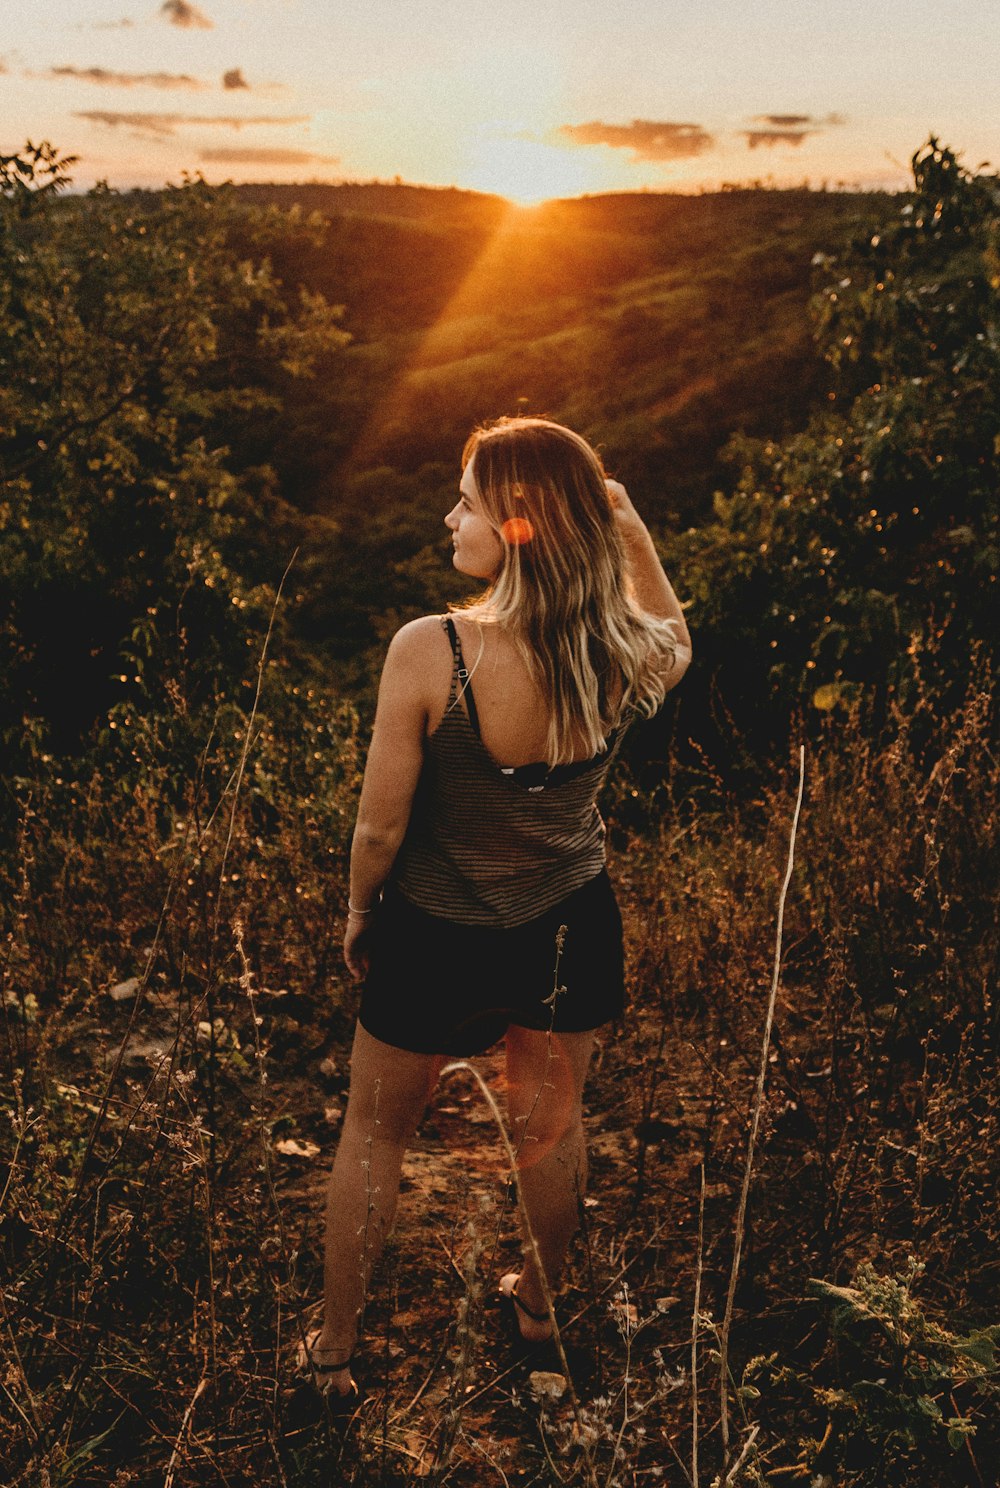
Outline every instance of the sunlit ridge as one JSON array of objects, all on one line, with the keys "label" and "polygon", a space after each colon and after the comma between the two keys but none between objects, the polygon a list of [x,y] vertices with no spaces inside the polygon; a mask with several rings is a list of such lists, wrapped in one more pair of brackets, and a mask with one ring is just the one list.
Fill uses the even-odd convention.
[{"label": "sunlit ridge", "polygon": [[401,369],[394,383],[373,408],[351,452],[350,462],[361,466],[371,458],[386,438],[414,418],[421,399],[420,374],[440,363],[442,351],[446,351],[456,323],[463,317],[482,313],[484,286],[492,281],[498,262],[534,209],[511,201],[463,281],[426,332],[407,365]]}]

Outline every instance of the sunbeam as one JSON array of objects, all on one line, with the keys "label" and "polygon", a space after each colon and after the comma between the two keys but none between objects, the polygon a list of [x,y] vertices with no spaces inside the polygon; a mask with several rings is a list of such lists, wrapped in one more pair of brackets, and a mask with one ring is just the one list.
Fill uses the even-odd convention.
[{"label": "sunbeam", "polygon": [[453,358],[457,322],[496,312],[495,298],[486,294],[495,287],[501,264],[525,229],[527,219],[532,215],[510,201],[501,214],[494,230],[458,288],[444,306],[390,386],[372,409],[354,445],[348,460],[349,467],[359,469],[372,463],[379,451],[392,440],[394,434],[413,427],[422,393],[420,374]]}]

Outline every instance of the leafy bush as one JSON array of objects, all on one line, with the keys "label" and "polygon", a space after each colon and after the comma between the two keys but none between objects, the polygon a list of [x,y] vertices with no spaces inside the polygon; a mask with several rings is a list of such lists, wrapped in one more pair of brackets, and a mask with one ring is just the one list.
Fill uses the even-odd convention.
[{"label": "leafy bush", "polygon": [[290,304],[268,265],[268,242],[302,226],[271,213],[250,214],[198,180],[155,197],[116,194],[100,186],[81,198],[56,200],[68,163],[44,145],[0,160],[0,575],[5,609],[0,667],[0,742],[16,752],[27,719],[52,730],[56,750],[84,743],[90,726],[120,699],[143,711],[170,711],[164,690],[183,685],[190,708],[208,700],[244,668],[249,620],[252,644],[258,640],[300,528],[268,465],[246,466],[227,445],[248,423],[279,413],[294,386],[346,342],[334,309],[309,292]]},{"label": "leafy bush", "polygon": [[[728,451],[739,475],[733,492],[716,496],[714,521],[668,543],[669,566],[685,576],[701,658],[741,731],[772,744],[796,705],[828,711],[863,695],[876,728],[891,696],[906,699],[917,684],[914,650],[933,654],[934,670],[921,678],[945,711],[961,697],[969,654],[975,643],[992,639],[1000,539],[1000,199],[995,178],[970,174],[934,138],[913,157],[914,192],[840,252],[816,254],[815,331],[820,350],[834,371],[834,387],[803,433],[782,441],[736,440]],[[758,701],[764,688],[768,699],[766,723]]]},{"label": "leafy bush", "polygon": [[785,1417],[794,1412],[816,1419],[816,1433],[803,1435],[796,1466],[785,1468],[823,1488],[836,1483],[848,1488],[919,1488],[931,1482],[938,1488],[984,1482],[980,1469],[995,1453],[1000,1383],[997,1355],[1000,1327],[991,1324],[961,1335],[934,1319],[915,1295],[925,1267],[911,1255],[893,1276],[867,1262],[859,1266],[850,1287],[811,1279],[808,1290],[831,1309],[832,1336],[828,1359],[808,1374],[771,1354],[748,1361],[740,1394],[753,1408],[766,1411],[769,1397],[780,1397]]},{"label": "leafy bush", "polygon": [[913,1295],[923,1266],[912,1256],[905,1270],[893,1276],[881,1275],[870,1263],[859,1267],[853,1286],[843,1287],[817,1280],[810,1285],[816,1295],[831,1306],[834,1335],[844,1343],[839,1371],[844,1384],[818,1393],[830,1412],[834,1431],[829,1445],[816,1461],[848,1471],[850,1483],[922,1483],[933,1470],[937,1483],[956,1452],[976,1433],[976,1417],[990,1416],[1000,1408],[1000,1384],[996,1355],[1000,1326],[980,1328],[962,1337],[929,1318]]}]

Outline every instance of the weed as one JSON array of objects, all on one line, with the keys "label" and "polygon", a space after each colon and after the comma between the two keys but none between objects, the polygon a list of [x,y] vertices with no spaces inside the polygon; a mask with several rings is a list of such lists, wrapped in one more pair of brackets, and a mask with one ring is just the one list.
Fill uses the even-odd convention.
[{"label": "weed", "polygon": [[[150,720],[140,760],[113,774],[101,758],[71,766],[39,754],[18,782],[19,832],[0,862],[4,901],[0,1073],[8,1115],[0,1135],[0,1321],[6,1352],[0,1447],[11,1485],[60,1480],[88,1488],[116,1480],[186,1488],[208,1482],[410,1484],[433,1472],[452,1488],[553,1482],[550,1457],[568,1484],[782,1480],[781,1470],[910,1488],[922,1453],[944,1484],[976,1488],[995,1448],[994,1295],[1000,1207],[994,1155],[1000,1110],[993,1077],[998,1016],[990,985],[998,934],[986,886],[996,877],[998,784],[989,693],[973,690],[961,715],[873,742],[840,717],[813,751],[806,783],[764,1081],[760,1087],[761,1032],[773,982],[774,910],[786,861],[793,771],[750,802],[707,793],[660,829],[622,830],[612,864],[629,936],[632,1005],[623,1030],[602,1032],[589,1094],[590,1194],[558,1307],[560,1331],[593,1361],[596,1384],[571,1403],[538,1398],[503,1366],[476,1288],[511,1214],[502,1190],[462,1244],[464,1313],[455,1325],[453,1242],[469,1222],[468,1191],[449,1172],[498,1169],[491,1126],[472,1122],[456,1080],[439,1099],[456,1103],[457,1124],[442,1111],[400,1212],[402,1266],[372,1292],[368,1336],[384,1335],[388,1366],[345,1441],[299,1409],[289,1363],[307,1303],[319,1294],[316,1157],[328,1147],[342,1098],[354,1002],[337,953],[344,861],[360,773],[352,713],[324,696],[283,695],[278,674],[262,692],[235,813],[231,795],[250,720],[225,704],[205,718],[198,766],[185,781]],[[719,1346],[755,1101],[760,1118],[729,1330],[730,1401],[738,1426],[726,1469],[720,1441]],[[827,1291],[839,1325],[828,1338],[806,1293],[810,1277],[851,1280],[843,1295]],[[927,1269],[911,1276],[905,1264],[859,1271],[872,1258],[915,1253]],[[697,1391],[697,1458],[688,1450]]]}]

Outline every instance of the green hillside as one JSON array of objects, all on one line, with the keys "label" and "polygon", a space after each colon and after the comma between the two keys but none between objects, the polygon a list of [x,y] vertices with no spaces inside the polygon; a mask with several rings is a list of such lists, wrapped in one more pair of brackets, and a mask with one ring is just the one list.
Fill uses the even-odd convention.
[{"label": "green hillside", "polygon": [[235,199],[303,214],[271,247],[276,274],[289,285],[302,284],[344,308],[340,323],[352,339],[312,382],[308,399],[269,418],[258,411],[226,436],[252,465],[271,465],[290,504],[336,524],[337,532],[307,537],[305,564],[337,569],[338,586],[309,583],[297,619],[303,633],[353,689],[370,685],[389,625],[463,593],[447,564],[442,516],[451,505],[459,452],[472,426],[499,413],[542,412],[578,428],[601,448],[608,467],[629,484],[641,509],[663,530],[679,532],[711,518],[714,493],[732,481],[723,453],[734,433],[776,438],[802,427],[829,385],[808,314],[816,255],[867,232],[888,206],[885,197],[802,192],[737,191],[705,196],[615,195],[552,203],[528,212],[474,194],[380,186],[238,189]]},{"label": "green hillside", "polygon": [[812,256],[876,219],[884,198],[802,192],[741,191],[707,196],[617,195],[554,203],[526,212],[472,194],[387,186],[239,188],[239,199],[298,205],[326,221],[323,239],[311,252],[276,261],[281,276],[300,277],[344,308],[343,324],[355,339],[345,361],[350,398],[333,405],[344,466],[324,470],[322,507],[335,510],[343,475],[379,463],[410,471],[427,462],[451,462],[476,421],[520,408],[563,418],[599,442],[624,479],[638,478],[657,518],[685,524],[707,511],[712,489],[722,478],[717,453],[735,429],[776,434],[799,427],[819,382],[807,314]]}]

